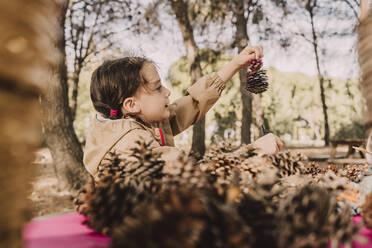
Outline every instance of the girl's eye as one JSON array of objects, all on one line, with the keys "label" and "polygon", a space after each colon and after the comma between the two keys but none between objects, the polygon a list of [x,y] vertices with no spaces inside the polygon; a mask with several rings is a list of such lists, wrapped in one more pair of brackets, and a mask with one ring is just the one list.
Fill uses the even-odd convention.
[{"label": "girl's eye", "polygon": [[160,92],[162,88],[162,86],[160,86],[155,89]]}]

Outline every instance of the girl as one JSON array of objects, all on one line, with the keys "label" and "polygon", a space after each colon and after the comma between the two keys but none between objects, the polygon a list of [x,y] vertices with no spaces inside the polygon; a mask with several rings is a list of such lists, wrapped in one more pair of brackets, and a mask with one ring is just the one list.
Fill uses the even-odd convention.
[{"label": "girl", "polygon": [[[263,55],[263,46],[248,46],[228,63],[218,71],[203,77],[188,88],[186,95],[171,104],[169,102],[170,91],[162,86],[160,78],[156,69],[152,62],[144,58],[136,57],[129,57],[105,62],[93,72],[91,83],[91,97],[94,107],[98,112],[92,123],[87,135],[84,157],[84,163],[89,173],[95,176],[100,163],[110,151],[119,153],[130,160],[131,149],[136,146],[136,140],[141,139],[147,142],[152,141],[150,148],[162,153],[162,158],[167,162],[177,158],[179,151],[174,145],[173,137],[183,131],[203,117],[218,99],[230,78],[240,69],[248,67],[250,61],[254,59],[261,59]],[[253,142],[254,146],[260,149],[265,153],[272,154],[278,152],[283,144],[274,134],[268,134]]]}]

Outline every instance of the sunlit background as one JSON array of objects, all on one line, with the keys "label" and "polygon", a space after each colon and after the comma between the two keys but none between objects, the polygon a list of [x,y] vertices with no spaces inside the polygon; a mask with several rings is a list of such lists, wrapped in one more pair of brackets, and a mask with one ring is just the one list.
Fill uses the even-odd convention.
[{"label": "sunlit background", "polygon": [[[66,49],[70,79],[70,98],[72,93],[74,77],[77,49],[85,44],[91,36],[93,47],[78,72],[78,87],[76,115],[74,125],[80,141],[84,143],[86,131],[94,112],[89,96],[90,75],[95,68],[106,59],[132,55],[146,56],[156,63],[164,83],[171,91],[173,100],[182,95],[190,84],[185,47],[179,25],[166,2],[142,1],[126,6],[119,6],[117,1],[107,1],[97,13],[93,0],[90,7],[90,1],[73,1],[70,5],[66,21]],[[250,45],[263,45],[265,50],[264,65],[268,73],[270,86],[268,91],[259,96],[262,109],[262,117],[268,130],[280,136],[289,146],[324,145],[324,116],[321,100],[316,57],[314,50],[314,39],[309,12],[306,8],[306,1],[287,1],[285,6],[279,1],[247,1],[252,6],[245,10],[248,17],[247,31]],[[358,3],[353,1],[325,1],[319,1],[314,10],[313,21],[318,55],[319,71],[324,78],[325,98],[331,139],[356,138],[364,138],[363,117],[364,106],[359,85],[359,70],[356,49],[357,39],[355,29],[358,22]],[[235,19],[228,8],[209,13],[212,2],[206,1],[189,1],[189,10],[196,42],[202,56],[202,66],[205,74],[216,70],[224,63],[237,54],[237,47],[233,42],[236,34]],[[206,116],[206,144],[214,141],[216,135],[233,143],[240,143],[240,129],[242,116],[238,76],[235,76],[214,108]],[[192,128],[176,137],[177,145],[188,149],[191,142]],[[261,134],[255,120],[256,110],[254,108],[252,114],[251,140],[255,139]],[[205,15],[217,15],[207,19]],[[86,33],[77,35],[76,30]],[[77,46],[73,46],[74,38]],[[70,99],[70,105],[75,100]]]}]

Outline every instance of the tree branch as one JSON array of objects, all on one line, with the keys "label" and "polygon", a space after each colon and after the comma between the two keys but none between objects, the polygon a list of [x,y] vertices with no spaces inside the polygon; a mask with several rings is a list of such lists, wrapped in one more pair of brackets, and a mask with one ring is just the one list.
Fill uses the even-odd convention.
[{"label": "tree branch", "polygon": [[[343,0],[352,10],[356,18],[359,19],[358,13],[356,11],[351,3],[347,0]],[[357,2],[355,0],[353,1]]]}]

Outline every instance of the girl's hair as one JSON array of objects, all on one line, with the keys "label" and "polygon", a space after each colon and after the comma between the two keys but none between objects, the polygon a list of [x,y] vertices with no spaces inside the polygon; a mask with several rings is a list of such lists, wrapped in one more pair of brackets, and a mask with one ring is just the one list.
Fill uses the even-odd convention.
[{"label": "girl's hair", "polygon": [[[95,109],[105,117],[112,119],[118,119],[123,116],[121,109],[124,99],[133,96],[141,84],[142,85],[146,83],[140,72],[145,62],[153,62],[143,57],[125,57],[123,58],[114,60],[106,61],[93,72],[91,80],[90,91],[91,99]],[[116,110],[117,114],[112,113]]]}]

